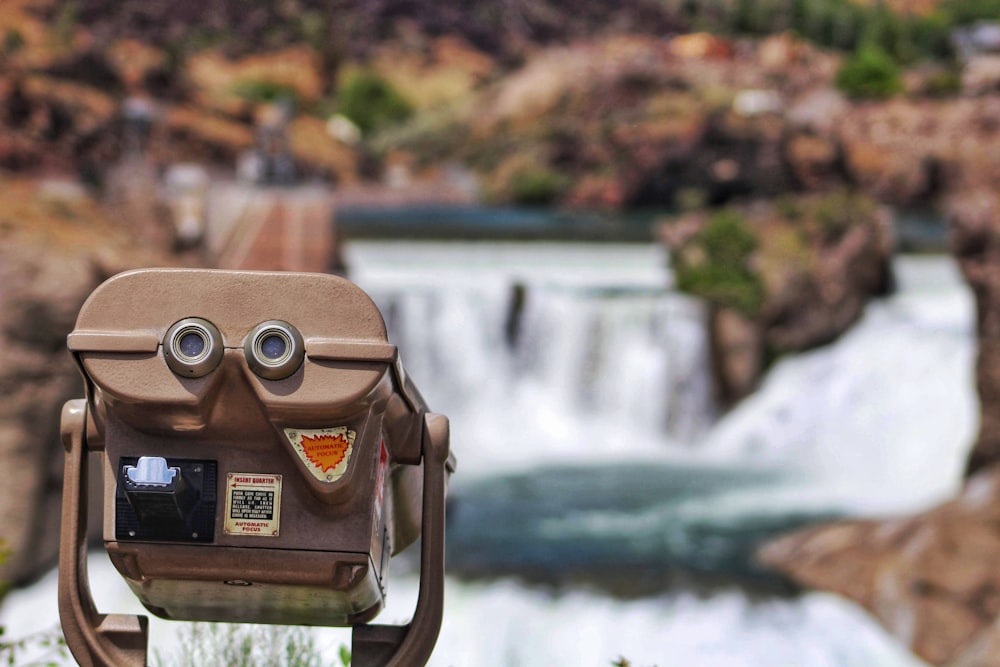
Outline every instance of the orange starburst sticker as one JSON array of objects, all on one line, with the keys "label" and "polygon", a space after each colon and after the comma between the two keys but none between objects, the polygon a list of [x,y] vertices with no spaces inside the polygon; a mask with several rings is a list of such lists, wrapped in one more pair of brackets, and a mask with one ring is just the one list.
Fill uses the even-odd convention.
[{"label": "orange starburst sticker", "polygon": [[352,451],[356,433],[345,426],[326,429],[285,429],[286,436],[306,468],[320,481],[333,482],[340,478],[346,472]]},{"label": "orange starburst sticker", "polygon": [[307,458],[313,465],[317,466],[324,472],[328,472],[336,468],[344,459],[350,444],[344,434],[332,435],[323,434],[315,437],[307,436],[302,438],[301,445]]}]

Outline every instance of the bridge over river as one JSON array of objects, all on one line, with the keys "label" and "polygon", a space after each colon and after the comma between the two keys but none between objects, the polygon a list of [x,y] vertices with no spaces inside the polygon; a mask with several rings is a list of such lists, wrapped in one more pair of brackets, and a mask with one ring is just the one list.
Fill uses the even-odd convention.
[{"label": "bridge over river", "polygon": [[235,182],[221,182],[213,185],[207,194],[204,243],[212,264],[222,269],[235,269],[328,272],[342,272],[337,236],[333,224],[334,197],[329,189],[321,186],[263,187]]}]

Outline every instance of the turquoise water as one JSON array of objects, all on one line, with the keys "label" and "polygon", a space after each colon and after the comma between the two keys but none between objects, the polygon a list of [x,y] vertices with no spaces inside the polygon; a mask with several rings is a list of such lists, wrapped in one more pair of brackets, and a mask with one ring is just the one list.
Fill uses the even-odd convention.
[{"label": "turquoise water", "polygon": [[[347,238],[415,239],[432,240],[537,240],[643,242],[654,239],[656,226],[677,213],[667,209],[650,209],[625,212],[563,211],[546,208],[496,207],[477,205],[422,205],[407,207],[345,207],[337,210],[337,223]],[[947,226],[941,213],[932,209],[910,209],[897,211],[895,219],[897,241],[900,250],[907,252],[947,252]]]}]

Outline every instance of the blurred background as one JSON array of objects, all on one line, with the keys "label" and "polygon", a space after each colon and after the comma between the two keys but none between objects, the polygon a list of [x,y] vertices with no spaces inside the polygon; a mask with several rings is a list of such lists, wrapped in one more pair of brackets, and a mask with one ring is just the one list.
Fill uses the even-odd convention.
[{"label": "blurred background", "polygon": [[[62,403],[83,393],[64,343],[84,299],[100,282],[124,269],[153,265],[334,272],[356,281],[378,303],[405,365],[433,409],[450,417],[458,467],[449,496],[447,615],[432,665],[809,665],[1000,666],[1000,221],[1000,0],[508,0],[438,3],[397,0],[201,0],[3,0],[0,4],[0,394],[0,656],[15,664],[73,664],[58,644],[55,575],[62,465],[57,419]],[[243,639],[164,622],[152,625],[153,664],[214,664],[192,644]],[[92,584],[102,612],[138,610],[101,551],[91,558]],[[415,563],[405,555],[394,561],[385,622],[407,619],[416,597]],[[292,637],[315,651],[300,664],[336,664],[350,634],[318,631]],[[258,627],[252,664],[277,664],[265,651],[285,639]]]}]

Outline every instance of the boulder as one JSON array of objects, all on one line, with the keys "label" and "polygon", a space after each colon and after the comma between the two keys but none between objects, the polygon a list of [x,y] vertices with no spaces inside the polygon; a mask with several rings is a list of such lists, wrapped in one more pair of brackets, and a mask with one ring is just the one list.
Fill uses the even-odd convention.
[{"label": "boulder", "polygon": [[751,394],[756,387],[764,371],[765,347],[763,332],[759,324],[735,308],[713,306],[709,312],[709,325],[710,351],[713,362],[713,375],[719,398],[723,404],[730,405]]},{"label": "boulder", "polygon": [[957,499],[924,513],[909,518],[847,521],[810,528],[769,543],[758,553],[762,564],[785,573],[804,586],[839,593],[864,606],[898,639],[931,664],[961,667],[1000,665],[1000,655],[994,649],[1000,645],[1000,632],[995,621],[1000,613],[1000,569],[995,565],[1000,546],[1000,470],[994,468],[975,474]]}]

